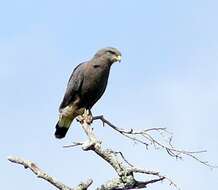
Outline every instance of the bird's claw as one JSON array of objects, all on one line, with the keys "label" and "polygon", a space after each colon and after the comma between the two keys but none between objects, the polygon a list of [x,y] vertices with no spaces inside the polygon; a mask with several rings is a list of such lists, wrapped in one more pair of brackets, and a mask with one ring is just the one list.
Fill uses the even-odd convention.
[{"label": "bird's claw", "polygon": [[76,117],[76,120],[81,123],[81,121],[82,123],[84,119],[82,115],[80,115]]},{"label": "bird's claw", "polygon": [[88,115],[86,118],[86,123],[90,125],[92,123],[93,119],[92,115]]},{"label": "bird's claw", "polygon": [[93,117],[90,111],[91,110],[85,110],[83,114],[76,117],[76,120],[81,123],[85,123],[84,122],[88,124],[89,125],[92,123],[93,119]]}]

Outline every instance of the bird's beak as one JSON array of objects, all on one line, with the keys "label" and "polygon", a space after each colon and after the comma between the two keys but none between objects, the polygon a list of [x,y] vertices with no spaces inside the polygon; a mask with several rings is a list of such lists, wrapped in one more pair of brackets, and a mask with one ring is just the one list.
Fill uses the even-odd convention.
[{"label": "bird's beak", "polygon": [[119,55],[115,57],[115,60],[121,62],[121,57],[122,59],[121,55]]}]

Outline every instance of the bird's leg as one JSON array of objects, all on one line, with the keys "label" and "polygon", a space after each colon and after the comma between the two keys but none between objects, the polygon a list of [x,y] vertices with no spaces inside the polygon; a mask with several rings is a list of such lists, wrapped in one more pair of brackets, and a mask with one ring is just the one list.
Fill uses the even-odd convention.
[{"label": "bird's leg", "polygon": [[90,109],[85,109],[83,116],[86,122],[86,123],[90,125],[92,123],[93,119],[93,117]]},{"label": "bird's leg", "polygon": [[93,130],[91,126],[90,125],[92,122],[92,115],[90,110],[89,109],[85,109],[85,110],[82,116],[82,122],[81,120],[82,127],[89,139],[89,140],[85,142],[82,146],[83,150],[88,150],[92,149],[92,147],[96,146],[96,145],[101,143],[102,142],[98,141],[93,132]]},{"label": "bird's leg", "polygon": [[83,113],[83,114],[77,116],[76,119],[76,120],[82,124],[84,122],[85,122],[90,125],[92,123],[93,119],[93,117],[91,111],[89,109],[85,109]]},{"label": "bird's leg", "polygon": [[92,123],[93,119],[92,113],[90,109],[89,111],[89,115],[87,117],[87,121],[90,125]]}]

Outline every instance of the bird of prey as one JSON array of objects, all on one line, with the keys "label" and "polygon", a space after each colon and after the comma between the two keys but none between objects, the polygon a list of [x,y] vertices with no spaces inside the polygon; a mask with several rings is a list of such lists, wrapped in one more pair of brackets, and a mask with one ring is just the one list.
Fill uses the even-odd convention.
[{"label": "bird of prey", "polygon": [[111,66],[114,62],[121,61],[121,55],[120,51],[115,48],[109,47],[98,50],[93,58],[86,62],[80,63],[73,71],[68,82],[65,94],[63,99],[59,107],[59,119],[56,125],[55,138],[64,138],[74,118],[78,116],[83,114],[85,110],[90,110],[96,102],[100,99],[104,92],[106,88],[108,80],[110,70]]}]

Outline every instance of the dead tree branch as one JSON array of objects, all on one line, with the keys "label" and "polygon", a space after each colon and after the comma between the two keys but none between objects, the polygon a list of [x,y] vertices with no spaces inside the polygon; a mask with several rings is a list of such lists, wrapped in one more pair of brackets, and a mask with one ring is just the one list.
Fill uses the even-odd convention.
[{"label": "dead tree branch", "polygon": [[[175,148],[172,144],[173,137],[171,133],[166,130],[166,128],[151,128],[143,130],[127,129],[118,128],[109,121],[105,119],[103,115],[99,115],[101,116],[97,116],[93,117],[93,121],[96,120],[101,120],[103,124],[104,127],[106,124],[120,134],[131,140],[136,143],[139,143],[143,145],[148,149],[149,145],[152,145],[157,149],[163,148],[170,156],[181,159],[185,156],[188,156],[205,165],[212,169],[217,167],[218,166],[210,165],[208,161],[204,161],[202,160],[197,156],[196,155],[201,153],[205,153],[206,151],[207,150],[195,151],[190,151],[182,150]],[[157,134],[162,137],[162,139],[158,139],[156,138]],[[152,132],[156,132],[156,134],[152,134]],[[164,142],[161,141],[166,141]]]},{"label": "dead tree branch", "polygon": [[[165,180],[169,181],[170,184],[175,186],[177,188],[176,184],[166,177],[159,174],[159,172],[155,172],[143,170],[141,169],[137,169],[131,164],[127,161],[121,152],[117,152],[110,149],[103,149],[101,145],[101,142],[97,140],[89,123],[86,119],[86,117],[84,117],[79,120],[82,126],[82,127],[87,135],[89,140],[83,143],[78,143],[74,142],[72,145],[68,145],[64,146],[66,148],[73,147],[81,145],[83,150],[87,151],[91,150],[103,159],[114,168],[114,169],[118,175],[118,177],[109,181],[97,188],[97,190],[117,190],[136,189],[145,188],[150,184]],[[156,178],[149,180],[142,181],[138,181],[134,176],[135,173],[140,173],[146,175],[155,176]],[[121,161],[118,157],[119,154],[121,157]],[[93,118],[96,119],[96,117]]]},{"label": "dead tree branch", "polygon": [[21,158],[17,157],[8,157],[8,160],[13,163],[19,164],[24,166],[25,169],[27,169],[29,168],[37,177],[45,180],[57,188],[57,189],[62,190],[86,190],[92,183],[93,182],[92,179],[88,179],[87,181],[83,182],[80,183],[77,187],[73,188],[71,188],[67,186],[61,182],[50,176],[36,165],[36,164],[29,160],[25,160]]},{"label": "dead tree branch", "polygon": [[[152,128],[144,130],[125,129],[119,128],[114,125],[107,120],[102,116],[97,116],[90,119],[90,115],[85,112],[83,116],[78,119],[81,124],[83,129],[88,137],[88,140],[84,142],[74,142],[73,144],[64,146],[66,148],[81,146],[84,151],[92,151],[95,153],[108,163],[116,172],[118,176],[115,178],[108,181],[100,186],[95,190],[118,190],[137,189],[146,188],[149,184],[153,184],[162,181],[168,181],[168,183],[178,189],[177,185],[171,180],[165,176],[162,175],[158,172],[153,171],[149,171],[135,167],[130,163],[127,160],[121,152],[102,148],[101,143],[96,137],[91,126],[91,122],[95,120],[101,120],[105,126],[105,123],[120,134],[133,141],[144,145],[147,149],[149,145],[153,145],[156,148],[161,148],[167,151],[170,156],[177,158],[181,158],[184,156],[188,156],[211,168],[216,167],[211,165],[206,162],[199,159],[196,155],[197,154],[205,152],[206,151],[186,151],[175,148],[172,144],[172,135],[164,128]],[[74,188],[69,187],[52,177],[42,170],[35,164],[31,161],[22,159],[17,157],[10,157],[7,159],[11,162],[22,165],[27,169],[28,168],[38,177],[43,179],[47,181],[58,189],[61,190],[87,190],[94,180],[89,179],[85,182],[80,183],[79,185]],[[152,178],[152,179],[142,181],[138,181],[134,176],[138,173],[146,176]],[[156,131],[162,137],[168,137],[165,143],[156,138],[157,137],[151,133]]]}]

